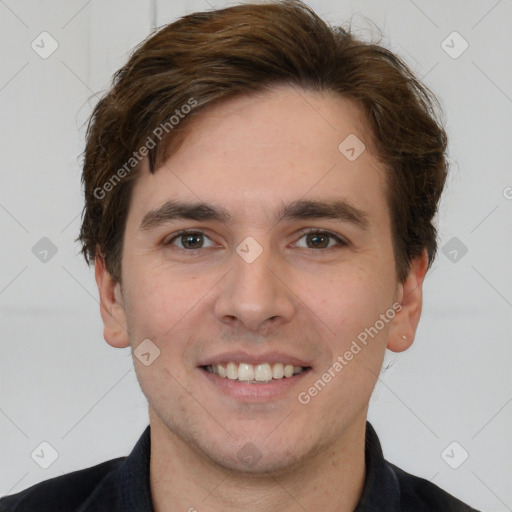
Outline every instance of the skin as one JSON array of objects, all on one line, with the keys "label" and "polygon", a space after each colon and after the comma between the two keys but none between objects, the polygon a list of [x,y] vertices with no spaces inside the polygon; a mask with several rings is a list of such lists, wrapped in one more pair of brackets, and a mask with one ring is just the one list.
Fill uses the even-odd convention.
[{"label": "skin", "polygon": [[[156,512],[176,510],[351,511],[356,507],[364,484],[364,438],[368,403],[381,368],[386,347],[395,352],[406,350],[412,343],[421,313],[422,284],[427,268],[427,253],[413,261],[406,282],[397,282],[389,212],[385,196],[384,165],[376,158],[362,113],[354,103],[334,95],[281,86],[260,95],[235,98],[205,111],[190,123],[184,143],[152,176],[145,161],[133,193],[127,221],[122,261],[122,286],[111,279],[100,256],[96,261],[96,278],[100,296],[105,340],[114,347],[135,347],[146,338],[160,349],[160,356],[147,366],[134,357],[136,374],[148,402],[151,431],[151,490]],[[253,402],[227,395],[208,379],[198,363],[223,352],[239,350],[256,355],[275,349],[308,361],[312,369],[278,397]],[[368,229],[337,219],[306,219],[272,222],[273,214],[284,204],[300,199],[328,200],[342,198],[366,213]],[[228,223],[178,219],[149,231],[138,229],[144,215],[170,199],[216,203],[232,214]],[[306,406],[297,400],[298,392],[307,391],[364,330],[372,325],[396,302],[403,307]],[[302,232],[306,227],[332,231],[348,242],[345,246],[328,237],[324,244],[334,248],[317,248]],[[351,133],[366,143],[366,150],[354,161],[349,161],[337,147]],[[236,247],[250,235],[264,250],[250,265],[236,253]],[[165,246],[178,230],[196,228],[206,235],[190,250],[179,237]],[[251,465],[236,456],[246,443],[261,458]]]}]

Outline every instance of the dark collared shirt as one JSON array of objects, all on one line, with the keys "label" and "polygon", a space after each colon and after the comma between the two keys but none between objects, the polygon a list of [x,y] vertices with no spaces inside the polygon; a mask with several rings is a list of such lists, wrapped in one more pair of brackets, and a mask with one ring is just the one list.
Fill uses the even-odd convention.
[{"label": "dark collared shirt", "polygon": [[[129,456],[110,460],[95,466],[43,481],[16,494],[0,498],[0,512],[155,512],[152,506],[149,475],[150,469],[150,427],[148,425]],[[379,440],[371,424],[367,421],[365,454],[366,470],[366,478],[360,501],[354,512],[479,512],[455,498],[428,481],[409,474],[384,459]]]}]

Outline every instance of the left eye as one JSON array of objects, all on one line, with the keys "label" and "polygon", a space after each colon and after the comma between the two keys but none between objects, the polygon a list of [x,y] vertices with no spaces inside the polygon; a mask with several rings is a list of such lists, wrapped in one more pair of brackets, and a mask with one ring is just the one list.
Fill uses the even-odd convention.
[{"label": "left eye", "polygon": [[[348,244],[332,232],[312,230],[303,234],[299,240],[306,239],[306,248],[319,249],[329,249],[335,246],[345,246]],[[204,243],[205,240],[211,240],[203,232],[197,231],[182,231],[167,241],[164,245],[176,245],[175,241],[181,244],[181,249],[187,249],[191,250],[205,248]],[[213,242],[210,241],[210,245],[206,247],[214,246]]]},{"label": "left eye", "polygon": [[[336,245],[341,246],[348,245],[343,240],[336,235],[330,232],[324,231],[316,231],[312,230],[303,234],[300,239],[306,238],[306,244],[312,244],[312,247],[307,247],[305,248],[322,249],[326,249],[331,248]],[[330,244],[329,238],[334,242],[334,244]]]}]

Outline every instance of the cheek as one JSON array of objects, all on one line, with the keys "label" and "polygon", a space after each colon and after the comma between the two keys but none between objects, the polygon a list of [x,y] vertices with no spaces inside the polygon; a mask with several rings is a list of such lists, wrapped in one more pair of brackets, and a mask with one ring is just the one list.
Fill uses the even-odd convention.
[{"label": "cheek", "polygon": [[[341,270],[320,286],[306,286],[301,291],[301,299],[314,314],[315,322],[320,326],[325,326],[325,341],[330,347],[330,351],[334,359],[338,356],[342,356],[353,347],[352,351],[357,353],[352,359],[376,367],[383,356],[392,317],[393,287],[392,281],[376,271],[354,267]],[[381,315],[385,315],[383,321]]]},{"label": "cheek", "polygon": [[185,281],[172,278],[172,273],[160,274],[153,272],[132,280],[127,288],[129,297],[127,310],[128,322],[134,335],[158,339],[169,333],[187,314],[201,296],[200,290],[194,291],[194,280]]},{"label": "cheek", "polygon": [[380,310],[389,298],[389,285],[380,280],[378,273],[370,269],[354,265],[348,265],[333,271],[325,280],[319,280],[317,286],[308,285],[303,287],[302,299],[322,318],[338,327],[362,324],[373,318],[381,312]]}]

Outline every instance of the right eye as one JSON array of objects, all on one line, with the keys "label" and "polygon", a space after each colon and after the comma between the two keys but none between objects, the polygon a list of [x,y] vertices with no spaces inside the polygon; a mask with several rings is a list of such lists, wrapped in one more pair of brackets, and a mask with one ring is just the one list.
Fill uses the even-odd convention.
[{"label": "right eye", "polygon": [[[176,233],[169,239],[163,244],[166,246],[173,245],[177,245],[179,249],[186,250],[194,250],[204,248],[204,240],[209,239],[203,232],[196,230],[183,230]],[[210,246],[211,248],[213,245],[213,241]]]}]

